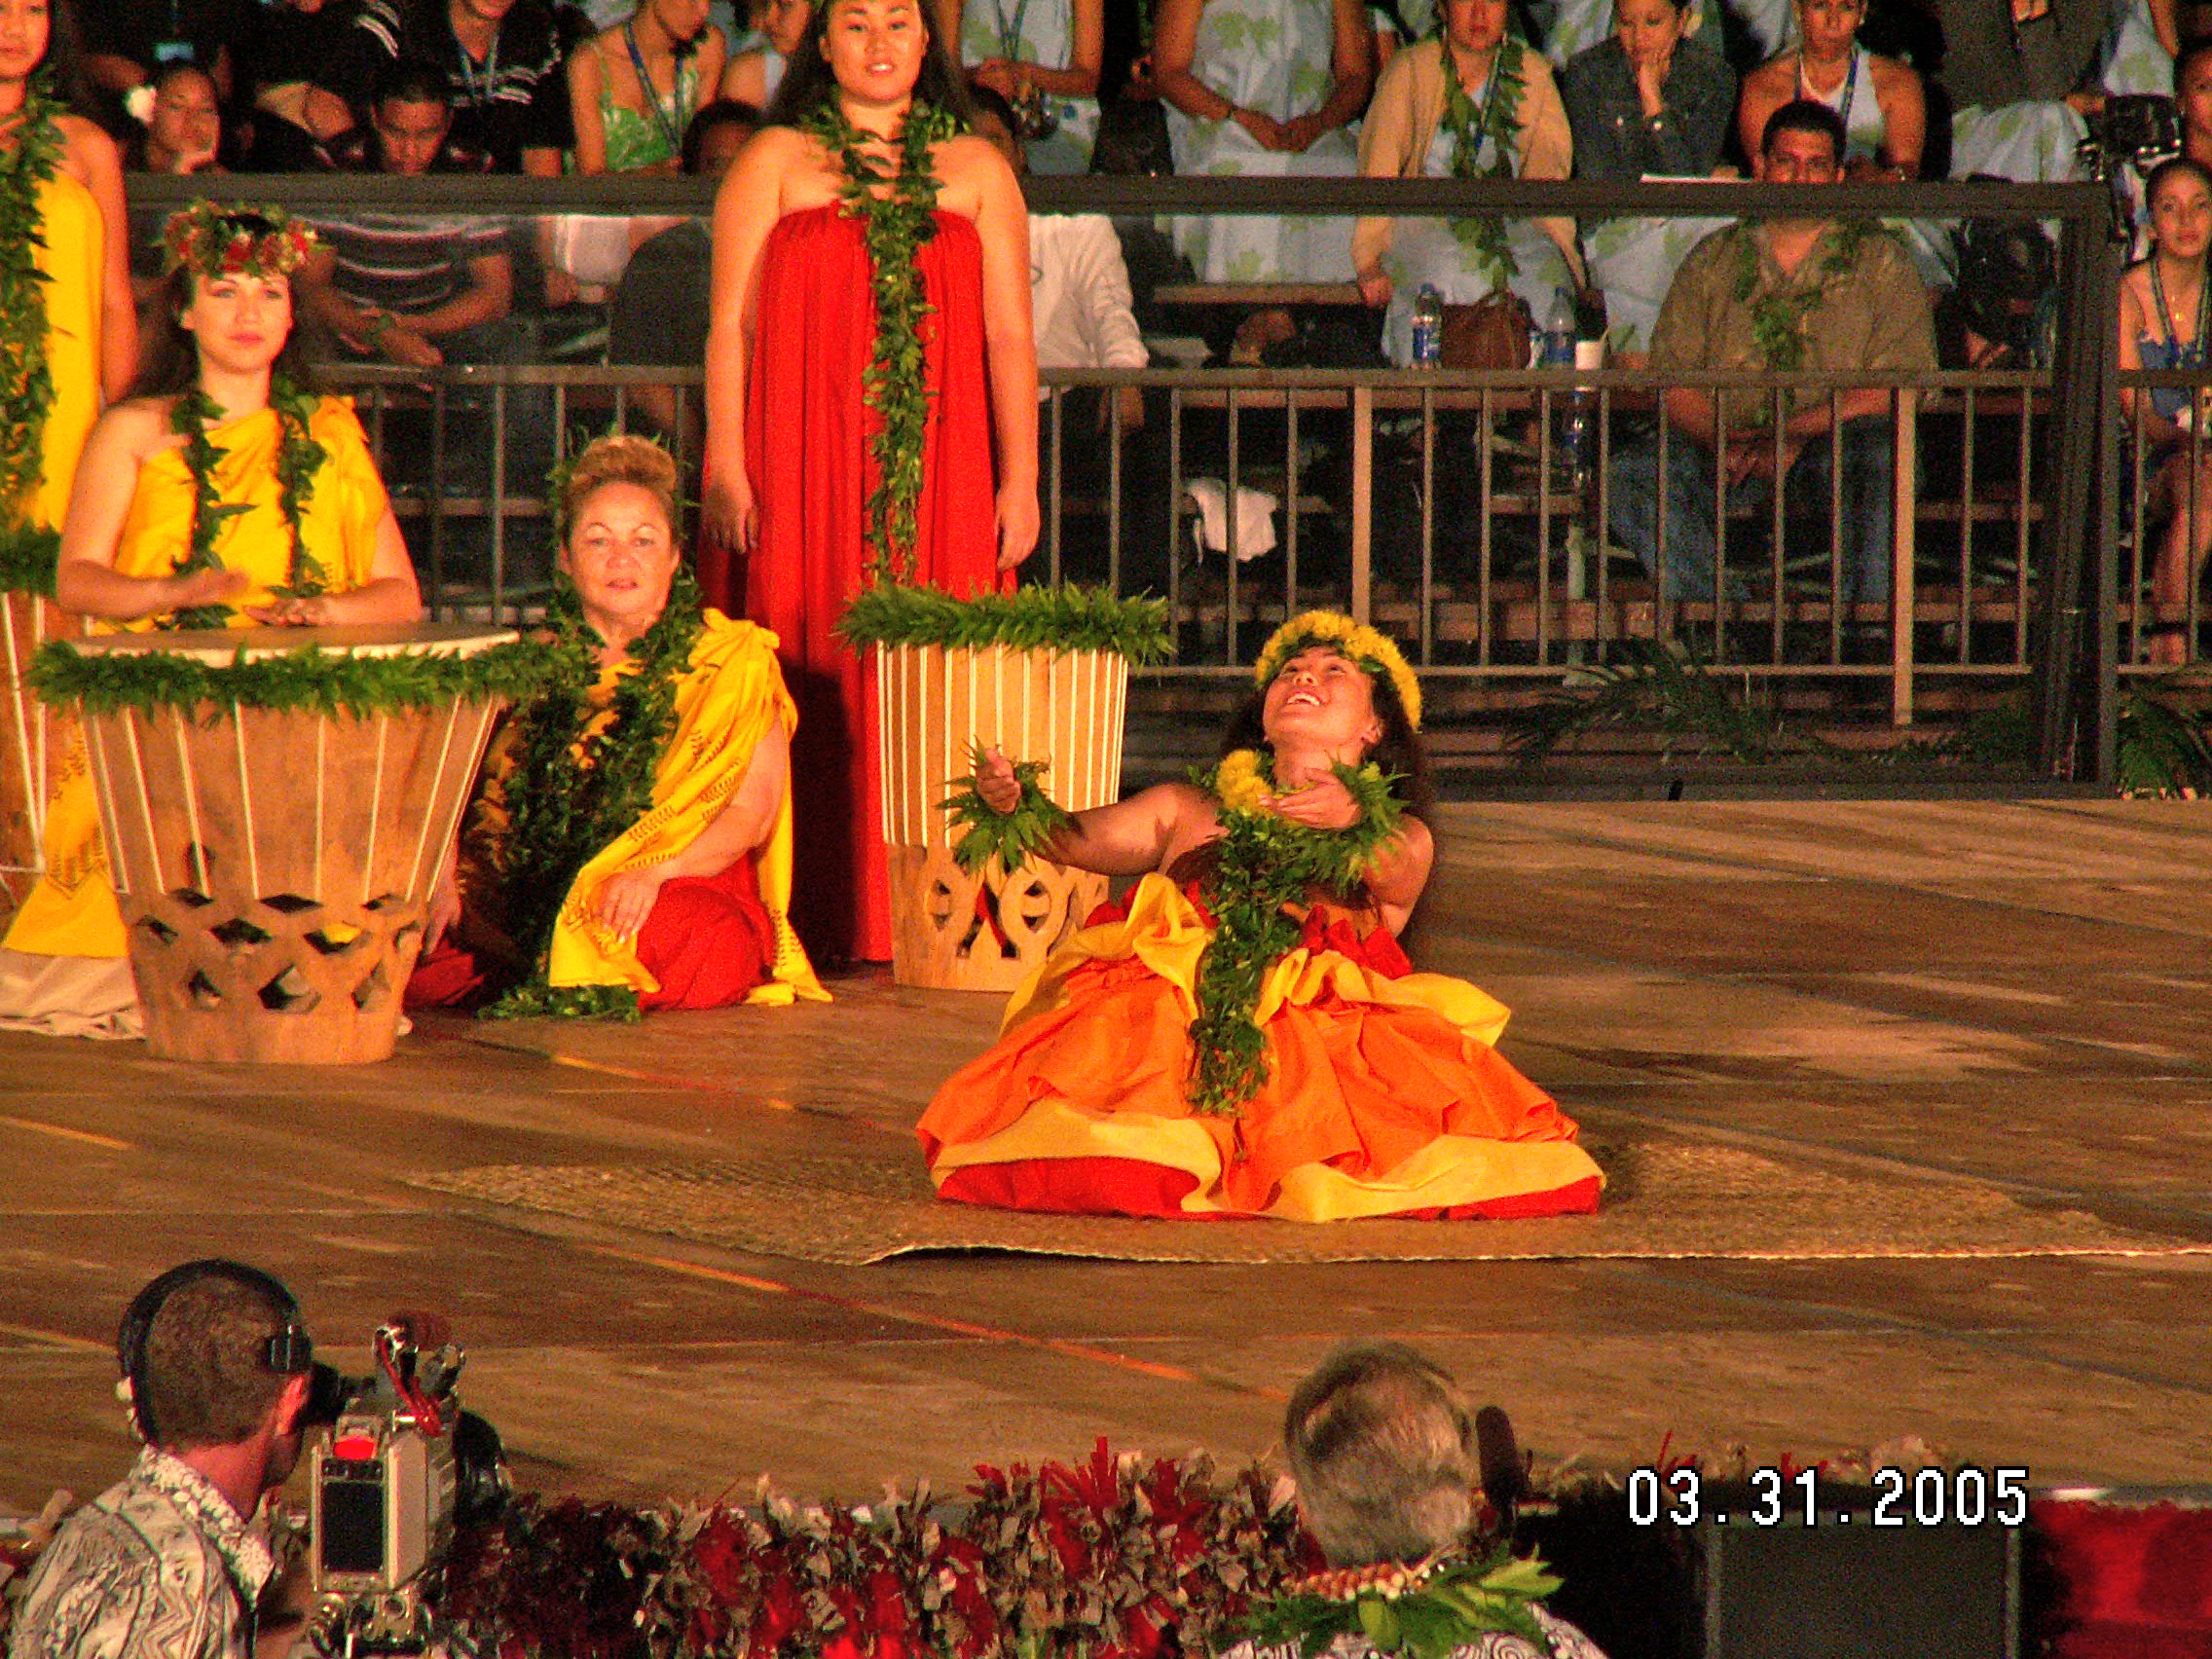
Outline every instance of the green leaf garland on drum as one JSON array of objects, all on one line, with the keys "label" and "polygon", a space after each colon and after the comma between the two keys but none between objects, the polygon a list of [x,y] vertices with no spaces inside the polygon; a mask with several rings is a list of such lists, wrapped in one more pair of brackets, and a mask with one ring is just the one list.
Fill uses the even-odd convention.
[{"label": "green leaf garland on drum", "polygon": [[1105,589],[1070,585],[1025,586],[1009,593],[980,593],[965,599],[928,585],[880,581],[861,591],[848,603],[835,631],[853,646],[935,645],[948,650],[1003,647],[1018,650],[1099,651],[1120,655],[1137,666],[1156,662],[1167,656],[1170,643],[1165,601],[1143,597],[1124,598]]},{"label": "green leaf garland on drum", "polygon": [[932,147],[962,130],[953,113],[923,101],[912,104],[903,123],[898,170],[893,174],[862,148],[864,136],[830,99],[801,125],[836,155],[845,173],[840,192],[847,215],[862,219],[877,320],[872,362],[864,377],[864,403],[882,417],[872,447],[878,477],[866,505],[875,578],[893,581],[905,573],[914,540],[930,393],[925,382],[921,320],[931,313],[917,260],[918,248],[936,236],[934,213],[940,184],[932,166]]},{"label": "green leaf garland on drum", "polygon": [[482,1012],[485,1018],[541,1016],[641,1018],[636,990],[626,985],[550,986],[545,978],[551,942],[560,912],[583,865],[643,818],[651,805],[654,778],[677,720],[675,690],[703,628],[700,593],[689,568],[679,565],[661,616],[630,646],[631,669],[617,680],[609,708],[594,701],[601,638],[585,621],[575,588],[563,577],[548,604],[550,676],[537,699],[518,714],[518,743],[504,789],[510,826],[500,844],[498,881],[515,904],[508,918],[510,936],[534,968],[530,977]]},{"label": "green leaf garland on drum", "polygon": [[41,481],[44,430],[55,394],[46,348],[49,319],[37,251],[44,245],[39,192],[55,176],[63,144],[55,118],[62,107],[53,94],[50,70],[41,68],[26,85],[13,150],[0,157],[0,386],[8,388],[0,416],[0,590],[52,595],[59,541],[55,528],[29,523],[27,507]]}]

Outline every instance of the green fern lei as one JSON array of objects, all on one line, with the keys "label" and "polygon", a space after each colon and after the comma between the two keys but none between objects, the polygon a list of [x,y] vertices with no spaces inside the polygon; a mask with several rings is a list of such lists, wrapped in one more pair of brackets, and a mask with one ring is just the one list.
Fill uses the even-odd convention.
[{"label": "green fern lei", "polygon": [[[324,568],[304,546],[304,512],[328,451],[307,431],[316,400],[280,376],[272,382],[269,401],[280,428],[275,470],[279,483],[278,505],[291,538],[286,581],[271,590],[278,597],[309,597],[326,592]],[[225,454],[207,435],[208,426],[221,421],[221,411],[202,387],[195,387],[179,396],[170,413],[170,429],[184,437],[183,458],[194,484],[193,516],[187,549],[172,565],[172,573],[180,575],[223,568],[213,549],[224,522],[251,510],[251,503],[223,502],[213,475]],[[206,605],[177,609],[160,625],[177,630],[225,627],[236,608],[226,605]]]},{"label": "green fern lei", "polygon": [[581,867],[641,819],[651,805],[654,778],[677,722],[676,687],[703,628],[699,589],[688,568],[679,566],[661,617],[631,645],[632,671],[617,678],[608,719],[586,742],[582,736],[599,712],[591,693],[599,678],[597,651],[605,644],[584,620],[575,589],[565,580],[557,584],[547,611],[554,669],[542,693],[519,715],[515,759],[503,790],[509,824],[496,856],[496,873],[508,903],[507,931],[532,968],[530,977],[481,1014],[487,1019],[532,1015],[638,1017],[636,995],[626,987],[549,987],[549,948],[561,909]]},{"label": "green fern lei", "polygon": [[1825,301],[1831,281],[1854,271],[1867,229],[1861,221],[1848,221],[1832,228],[1826,238],[1828,245],[1808,282],[1784,284],[1758,296],[1761,274],[1760,242],[1753,226],[1741,226],[1737,233],[1737,276],[1733,292],[1736,302],[1750,306],[1754,346],[1767,369],[1790,373],[1802,369],[1808,346],[1803,324],[1811,312]]},{"label": "green fern lei", "polygon": [[[966,828],[951,851],[962,871],[974,876],[995,858],[1009,873],[1044,851],[1053,835],[1073,824],[1072,816],[1045,793],[1038,780],[1048,768],[1044,761],[1025,760],[1014,763],[1014,776],[1022,793],[1013,812],[1001,813],[981,798],[975,774],[949,781],[954,793],[940,804],[954,828]],[[979,773],[984,753],[978,744],[974,751],[972,765]]]},{"label": "green fern lei", "polygon": [[1502,1543],[1479,1561],[1451,1558],[1403,1570],[1416,1581],[1391,1595],[1377,1587],[1341,1598],[1291,1589],[1253,1605],[1245,1630],[1260,1649],[1296,1644],[1304,1659],[1317,1659],[1341,1637],[1362,1638],[1382,1655],[1411,1659],[1444,1659],[1487,1633],[1516,1634],[1539,1651],[1550,1651],[1550,1642],[1533,1610],[1562,1584],[1535,1557],[1516,1558]]},{"label": "green fern lei", "polygon": [[845,177],[839,193],[847,215],[861,219],[870,269],[877,331],[870,364],[864,376],[864,404],[877,411],[882,424],[871,445],[878,475],[866,504],[875,579],[895,581],[907,573],[915,535],[924,439],[929,409],[921,320],[931,313],[918,265],[918,249],[936,235],[934,212],[940,184],[932,166],[932,147],[961,130],[951,112],[919,101],[909,108],[901,136],[899,169],[894,175],[862,148],[864,138],[831,97],[801,125],[838,157]]},{"label": "green fern lei", "polygon": [[38,193],[55,174],[64,146],[55,117],[63,108],[52,93],[51,71],[41,68],[26,85],[12,150],[0,156],[0,387],[5,389],[0,420],[0,588],[50,593],[58,539],[44,528],[29,523],[29,505],[43,471],[43,437],[55,391],[46,346],[49,318],[44,288],[49,278],[37,267],[37,251],[46,245]]},{"label": "green fern lei", "polygon": [[[1271,812],[1222,808],[1218,862],[1200,893],[1217,925],[1199,962],[1197,991],[1198,1014],[1188,1028],[1194,1052],[1186,1092],[1195,1111],[1207,1115],[1232,1115],[1257,1094],[1269,1077],[1265,1036],[1253,1019],[1262,983],[1271,967],[1303,936],[1303,922],[1286,908],[1309,901],[1315,891],[1349,900],[1377,854],[1401,826],[1403,808],[1389,788],[1394,780],[1371,762],[1356,768],[1339,764],[1333,769],[1362,810],[1359,821],[1341,832],[1312,830]],[[1209,770],[1196,780],[1211,792],[1217,775]],[[1261,767],[1272,788],[1272,761],[1263,754]]]},{"label": "green fern lei", "polygon": [[[1497,45],[1480,112],[1475,107],[1461,82],[1449,41],[1439,34],[1444,62],[1445,101],[1441,121],[1454,137],[1453,175],[1461,178],[1510,179],[1515,176],[1513,143],[1518,134],[1520,103],[1524,88],[1523,44],[1509,33]],[[1493,213],[1456,217],[1449,222],[1453,237],[1490,270],[1494,285],[1502,286],[1520,272],[1503,218]],[[1493,162],[1486,169],[1478,160],[1485,136],[1493,142]]]}]

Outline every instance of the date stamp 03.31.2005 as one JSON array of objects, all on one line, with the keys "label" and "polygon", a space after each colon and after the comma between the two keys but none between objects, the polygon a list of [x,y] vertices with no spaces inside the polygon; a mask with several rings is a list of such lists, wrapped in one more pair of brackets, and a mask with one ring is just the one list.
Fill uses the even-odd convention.
[{"label": "date stamp 03.31.2005", "polygon": [[1753,1468],[1747,1478],[1719,1482],[1687,1465],[1664,1470],[1641,1466],[1630,1471],[1625,1485],[1628,1515],[1632,1525],[1648,1526],[1859,1527],[1879,1529],[2018,1528],[2027,1522],[2030,1473],[2025,1467],[1878,1467],[1862,1478],[1839,1481],[1816,1466],[1786,1470],[1769,1467]]}]

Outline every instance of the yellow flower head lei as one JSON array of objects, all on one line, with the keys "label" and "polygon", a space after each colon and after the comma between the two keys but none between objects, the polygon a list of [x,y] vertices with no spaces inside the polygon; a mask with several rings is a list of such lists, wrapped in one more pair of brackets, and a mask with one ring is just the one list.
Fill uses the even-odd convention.
[{"label": "yellow flower head lei", "polygon": [[276,205],[225,204],[202,199],[172,214],[164,226],[163,242],[165,276],[184,269],[201,277],[289,276],[306,262],[319,243],[312,228]]},{"label": "yellow flower head lei", "polygon": [[1269,639],[1255,665],[1255,683],[1264,690],[1280,672],[1284,664],[1301,651],[1315,647],[1327,648],[1354,662],[1372,676],[1386,676],[1395,689],[1412,727],[1418,732],[1421,722],[1421,698],[1418,680],[1396,644],[1380,631],[1340,612],[1315,610],[1293,616]]}]

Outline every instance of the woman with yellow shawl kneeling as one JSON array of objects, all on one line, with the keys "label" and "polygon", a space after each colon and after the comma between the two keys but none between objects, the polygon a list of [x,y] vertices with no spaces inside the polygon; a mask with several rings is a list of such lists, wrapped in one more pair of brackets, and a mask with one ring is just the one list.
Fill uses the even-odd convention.
[{"label": "woman with yellow shawl kneeling", "polygon": [[[415,574],[361,426],[347,400],[315,393],[294,340],[291,276],[313,246],[313,233],[280,212],[200,202],[172,216],[164,232],[166,276],[154,306],[158,334],[131,395],[99,418],[80,459],[55,571],[55,601],[99,631],[415,621],[422,611]],[[72,735],[45,826],[43,874],[17,914],[0,954],[0,1022],[64,1034],[128,1035],[136,1031],[136,1002],[82,741]]]},{"label": "woman with yellow shawl kneeling", "polygon": [[940,1198],[1014,1209],[1184,1217],[1267,1216],[1309,1222],[1371,1216],[1528,1216],[1594,1210],[1603,1177],[1553,1102],[1494,1051],[1508,1011],[1465,981],[1414,971],[1396,941],[1431,873],[1418,682],[1388,639],[1335,613],[1310,612],[1287,622],[1260,655],[1255,696],[1235,722],[1208,786],[1169,784],[1070,818],[1042,796],[1033,767],[982,756],[971,790],[949,804],[972,827],[960,849],[967,857],[1041,855],[1096,873],[1140,876],[1124,904],[1103,906],[1013,1000],[999,1043],[946,1083],[917,1127]]},{"label": "woman with yellow shawl kneeling", "polygon": [[777,665],[775,634],[703,607],[675,536],[678,471],[668,453],[643,437],[613,436],[592,442],[557,487],[561,553],[549,619],[559,677],[494,737],[481,790],[430,924],[432,945],[408,985],[408,1007],[477,1007],[503,1014],[636,1015],[638,1011],[827,999],[788,920],[793,853],[788,743],[797,716]]}]

